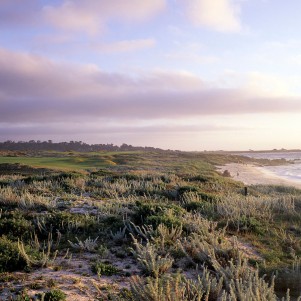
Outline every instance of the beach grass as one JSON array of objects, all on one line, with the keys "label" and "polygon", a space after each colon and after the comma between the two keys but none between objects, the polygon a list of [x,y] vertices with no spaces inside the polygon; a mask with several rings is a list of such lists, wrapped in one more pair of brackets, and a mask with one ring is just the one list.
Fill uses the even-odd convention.
[{"label": "beach grass", "polygon": [[[245,195],[245,185],[216,170],[217,165],[232,162],[250,162],[250,158],[212,153],[152,152],[101,152],[97,153],[53,152],[37,153],[28,152],[0,157],[0,285],[2,289],[0,298],[40,299],[49,292],[70,298],[109,300],[145,301],[150,300],[193,300],[191,296],[211,300],[234,300],[244,292],[245,300],[258,300],[247,296],[262,296],[262,300],[278,300],[277,296],[285,295],[290,282],[278,288],[273,286],[270,276],[278,270],[283,274],[287,271],[297,280],[299,271],[298,266],[301,253],[301,207],[300,190],[281,186],[265,185],[247,186],[249,194]],[[298,287],[291,287],[291,295],[297,294]],[[269,277],[262,277],[265,272]]]}]

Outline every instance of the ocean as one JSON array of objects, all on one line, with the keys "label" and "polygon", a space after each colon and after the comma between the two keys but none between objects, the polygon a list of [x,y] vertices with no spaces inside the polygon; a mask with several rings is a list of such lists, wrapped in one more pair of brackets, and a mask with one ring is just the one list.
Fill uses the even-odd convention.
[{"label": "ocean", "polygon": [[272,166],[265,166],[264,168],[276,176],[289,180],[297,181],[301,183],[301,152],[287,152],[282,152],[247,152],[240,155],[242,155],[258,159],[285,159],[291,163],[286,165]]}]

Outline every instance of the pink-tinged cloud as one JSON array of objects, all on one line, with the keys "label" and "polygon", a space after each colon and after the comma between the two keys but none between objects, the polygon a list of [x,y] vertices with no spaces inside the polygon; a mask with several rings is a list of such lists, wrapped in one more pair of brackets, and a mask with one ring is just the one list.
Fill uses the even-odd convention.
[{"label": "pink-tinged cloud", "polygon": [[0,24],[3,28],[3,26],[18,26],[23,24],[32,25],[36,24],[40,21],[39,12],[41,8],[37,0],[0,0]]},{"label": "pink-tinged cloud", "polygon": [[92,35],[102,31],[107,21],[116,19],[128,21],[142,21],[151,17],[162,11],[166,5],[165,0],[115,0],[106,1],[92,0],[65,0],[61,5],[53,6],[46,6],[43,8],[45,20],[54,26],[64,30],[85,32]]},{"label": "pink-tinged cloud", "polygon": [[104,43],[94,44],[92,45],[92,49],[96,50],[103,53],[107,53],[112,54],[110,53],[128,52],[137,51],[145,49],[154,47],[156,45],[156,41],[153,39],[141,39],[137,40],[125,40],[116,42],[108,43]]},{"label": "pink-tinged cloud", "polygon": [[223,115],[301,111],[301,102],[299,98],[285,97],[278,98],[274,97],[261,96],[242,89],[223,89],[207,85],[199,78],[191,74],[183,72],[170,72],[158,71],[147,74],[138,74],[134,76],[100,71],[96,66],[77,66],[58,63],[34,55],[16,53],[0,49],[0,119],[2,123],[55,122],[71,122],[77,120],[83,123],[93,120],[107,119],[114,120],[152,120],[163,119],[170,120],[204,116],[209,115]]},{"label": "pink-tinged cloud", "polygon": [[239,32],[242,28],[240,17],[240,0],[184,0],[186,6],[188,18],[196,25],[204,26],[213,30],[224,32]]},{"label": "pink-tinged cloud", "polygon": [[42,1],[36,0],[0,0],[0,25],[9,27],[25,25],[41,26],[49,25],[62,31],[76,33],[86,33],[90,35],[94,35],[101,32],[106,28],[107,22],[118,20],[128,22],[145,21],[155,16],[164,10],[166,6],[166,0],[112,0],[108,1],[104,0],[62,0],[53,4],[49,0],[50,5],[45,5]]},{"label": "pink-tinged cloud", "polygon": [[[18,124],[0,123],[0,133],[1,137],[7,137],[7,140],[11,136],[16,134],[25,135],[29,133],[32,135],[56,135],[63,132],[65,135],[77,133],[78,134],[96,134],[102,132],[111,134],[120,133],[126,133],[130,134],[141,133],[165,133],[178,132],[183,133],[187,132],[192,133],[197,132],[230,131],[236,131],[238,127],[223,125],[217,125],[213,123],[186,125],[179,125],[171,124],[173,125],[163,124],[143,125],[139,124],[129,125],[125,124],[111,125],[105,120],[102,122],[87,122],[83,124],[79,122],[62,123],[32,123]],[[241,128],[245,130],[249,129],[245,127]]]}]

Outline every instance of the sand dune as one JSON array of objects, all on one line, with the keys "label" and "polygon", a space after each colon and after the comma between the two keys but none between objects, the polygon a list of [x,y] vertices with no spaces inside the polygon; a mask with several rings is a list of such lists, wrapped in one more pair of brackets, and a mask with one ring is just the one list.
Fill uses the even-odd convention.
[{"label": "sand dune", "polygon": [[230,163],[223,166],[219,166],[217,171],[223,172],[226,170],[228,170],[234,180],[240,181],[248,185],[262,184],[273,185],[278,185],[293,186],[297,188],[301,188],[301,182],[297,180],[290,180],[282,177],[263,167],[251,164],[246,164]]}]

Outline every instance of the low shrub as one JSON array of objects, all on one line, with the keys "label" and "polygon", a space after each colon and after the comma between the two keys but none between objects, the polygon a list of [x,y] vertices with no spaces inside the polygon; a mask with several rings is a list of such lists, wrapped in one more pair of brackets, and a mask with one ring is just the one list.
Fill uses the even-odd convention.
[{"label": "low shrub", "polygon": [[47,291],[44,296],[43,301],[62,301],[66,300],[66,294],[62,291],[59,289],[52,289],[54,290]]},{"label": "low shrub", "polygon": [[142,268],[143,272],[147,275],[154,277],[159,277],[165,273],[171,268],[174,261],[168,254],[164,256],[159,255],[157,248],[155,245],[148,241],[146,245],[143,245],[136,239],[132,236],[135,248],[130,249]]},{"label": "low shrub", "polygon": [[25,292],[27,291],[23,291],[19,293],[14,297],[11,296],[9,300],[12,301],[30,301],[33,299]]},{"label": "low shrub", "polygon": [[158,225],[162,224],[166,226],[166,227],[170,229],[175,226],[177,227],[181,226],[181,223],[177,217],[173,216],[169,216],[165,214],[160,214],[162,215],[156,215],[148,216],[145,221],[145,224],[151,225],[155,227],[155,229]]},{"label": "low shrub", "polygon": [[31,235],[34,231],[34,227],[31,222],[25,219],[23,215],[19,212],[13,212],[9,213],[4,213],[1,219],[0,220],[0,235],[5,235],[9,237],[11,239],[16,239],[16,237],[18,237],[22,239],[30,239]]},{"label": "low shrub", "polygon": [[194,186],[183,186],[178,188],[178,193],[179,195],[183,195],[184,193],[191,192],[198,192],[198,188]]},{"label": "low shrub", "polygon": [[257,219],[253,217],[249,217],[243,216],[242,217],[236,220],[230,221],[228,225],[228,229],[230,230],[234,230],[240,232],[247,233],[247,232],[261,235],[264,234],[265,230],[263,224]]},{"label": "low shrub", "polygon": [[26,266],[26,260],[20,255],[17,243],[13,242],[6,237],[7,236],[3,236],[1,237],[0,238],[0,272],[10,272],[18,270],[23,270]]},{"label": "low shrub", "polygon": [[93,264],[91,268],[93,273],[100,275],[111,276],[119,273],[119,271],[117,268],[110,264],[108,264],[101,262],[97,262]]}]

